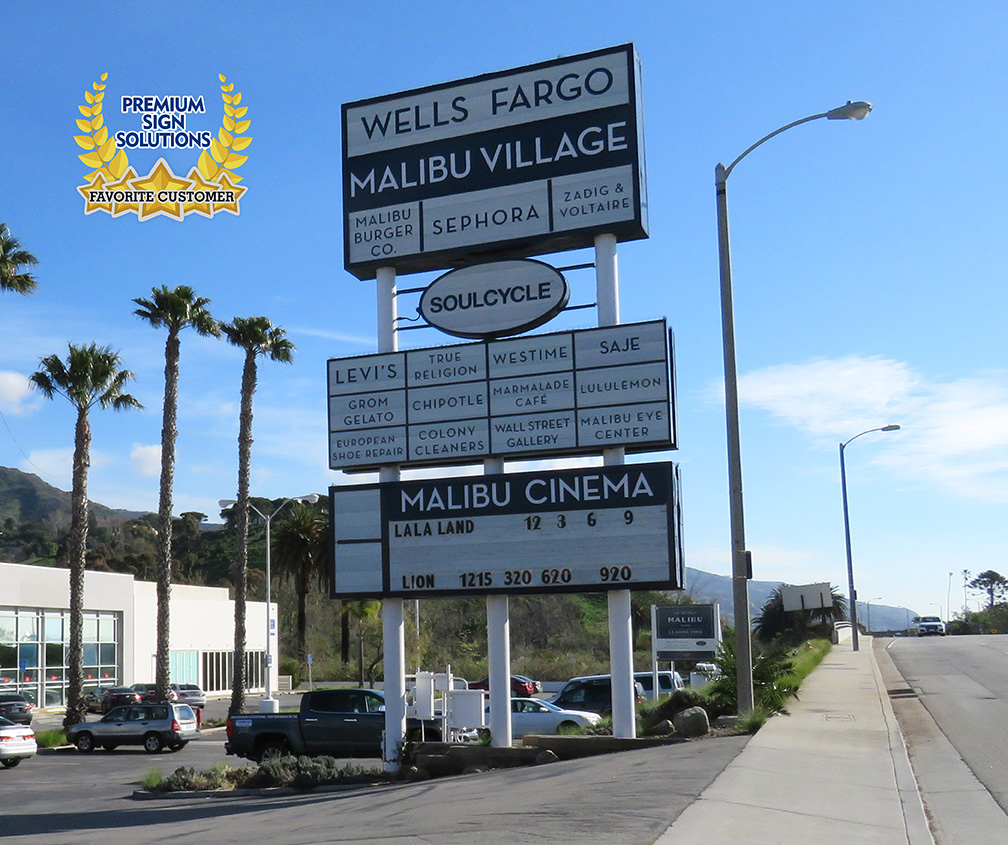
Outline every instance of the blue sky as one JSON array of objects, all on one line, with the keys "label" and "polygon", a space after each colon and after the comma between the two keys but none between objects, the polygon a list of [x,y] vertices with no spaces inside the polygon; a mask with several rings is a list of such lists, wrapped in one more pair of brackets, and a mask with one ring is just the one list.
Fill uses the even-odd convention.
[{"label": "blue sky", "polygon": [[[273,497],[298,495],[350,480],[326,467],[325,359],[376,351],[375,287],[344,272],[340,215],[340,104],[633,41],[642,61],[651,238],[620,245],[621,316],[627,321],[666,317],[676,333],[680,451],[685,498],[687,564],[728,575],[729,539],[713,170],[780,125],[861,98],[876,106],[864,122],[815,121],[772,140],[740,163],[729,181],[747,540],[760,580],[846,582],[837,444],[866,429],[898,422],[901,432],[866,435],[847,449],[853,549],[859,596],[924,612],[963,608],[962,569],[1008,571],[1003,539],[1008,499],[1008,396],[1005,319],[1006,139],[1004,46],[1008,12],[998,1],[966,4],[630,3],[613,18],[612,3],[256,3],[104,3],[101,13],[60,2],[12,6],[5,11],[5,94],[0,104],[0,218],[40,260],[36,295],[0,297],[0,460],[69,490],[73,418],[68,402],[47,402],[25,385],[43,355],[65,352],[67,342],[111,344],[137,376],[133,388],[145,412],[95,412],[90,497],[113,507],[156,510],[164,336],[133,317],[131,300],[161,285],[191,284],[221,320],[262,313],[284,328],[298,349],[294,366],[263,363],[255,407],[253,493]],[[85,213],[77,188],[87,172],[73,140],[85,89],[107,71],[109,130],[136,128],[136,117],[118,112],[123,94],[204,94],[209,111],[191,124],[214,132],[219,124],[218,73],[234,83],[251,122],[240,214],[150,220]],[[216,501],[235,495],[241,354],[233,346],[184,334],[174,507],[217,515]],[[403,347],[451,342],[433,329],[404,335]],[[592,301],[593,277],[572,273],[573,301]],[[547,329],[590,325],[589,311],[559,316]],[[192,150],[164,154],[176,174],[196,163]],[[590,260],[590,252],[546,256],[556,266]],[[146,174],[157,155],[138,149],[130,158]],[[437,274],[417,274],[406,281],[421,286]]]}]

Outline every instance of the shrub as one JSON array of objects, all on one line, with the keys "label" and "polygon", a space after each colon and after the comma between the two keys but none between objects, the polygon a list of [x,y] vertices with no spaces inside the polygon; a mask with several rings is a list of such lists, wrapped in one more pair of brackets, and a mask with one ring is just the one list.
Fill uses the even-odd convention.
[{"label": "shrub", "polygon": [[[800,682],[791,677],[793,666],[785,653],[777,648],[755,655],[752,668],[755,704],[771,713],[786,712],[786,701],[797,693]],[[703,693],[708,702],[704,705],[712,722],[717,716],[734,714],[737,710],[737,663],[734,642],[731,637],[726,637],[722,644],[716,662],[722,673],[704,688]]]},{"label": "shrub", "polygon": [[304,667],[302,663],[296,659],[288,658],[280,660],[278,666],[278,674],[283,675],[290,675],[292,679],[292,688],[297,689],[303,681]]},{"label": "shrub", "polygon": [[656,725],[663,721],[672,722],[676,714],[685,709],[696,706],[704,708],[708,713],[708,718],[711,722],[715,717],[711,712],[711,702],[698,691],[690,689],[677,689],[669,696],[656,704],[641,705],[638,710],[640,725],[644,733],[650,733]]},{"label": "shrub", "polygon": [[282,786],[291,786],[297,789],[309,790],[318,786],[338,784],[371,783],[380,774],[353,764],[347,764],[341,767],[335,758],[324,756],[311,758],[302,756],[285,756],[265,762],[254,772],[245,785],[251,788],[264,788]]},{"label": "shrub", "polygon": [[68,744],[65,731],[62,727],[43,731],[36,731],[36,741],[39,748],[47,748],[63,746]]}]

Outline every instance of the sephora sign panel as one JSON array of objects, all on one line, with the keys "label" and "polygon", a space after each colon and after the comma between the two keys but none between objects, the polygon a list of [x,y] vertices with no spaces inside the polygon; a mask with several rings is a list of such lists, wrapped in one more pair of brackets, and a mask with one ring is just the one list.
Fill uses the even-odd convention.
[{"label": "sephora sign panel", "polygon": [[628,45],[342,105],[343,195],[345,268],[360,279],[374,278],[377,266],[394,266],[400,273],[449,268],[459,256],[492,253],[499,257],[518,257],[590,246],[595,234],[606,232],[625,240],[647,237],[647,203],[643,164],[643,128],[640,99],[639,61],[632,45]]}]

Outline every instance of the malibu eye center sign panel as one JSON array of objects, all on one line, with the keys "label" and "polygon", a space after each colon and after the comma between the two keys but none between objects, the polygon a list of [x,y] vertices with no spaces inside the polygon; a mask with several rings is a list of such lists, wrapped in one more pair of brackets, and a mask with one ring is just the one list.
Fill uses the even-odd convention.
[{"label": "malibu eye center sign panel", "polygon": [[377,266],[393,266],[401,273],[448,268],[453,255],[490,252],[515,258],[592,245],[594,234],[608,232],[623,240],[647,237],[647,203],[643,164],[643,125],[640,100],[639,61],[632,44],[342,105],[345,268],[360,279],[374,278]]},{"label": "malibu eye center sign panel", "polygon": [[360,471],[385,465],[417,465],[473,463],[492,455],[507,457],[590,454],[621,445],[635,452],[675,448],[675,415],[669,332],[663,320],[606,327],[328,360],[329,468]]},{"label": "malibu eye center sign panel", "polygon": [[554,592],[617,589],[680,589],[683,585],[682,535],[678,467],[668,462],[428,480],[330,488],[334,559],[332,598],[342,598]]}]

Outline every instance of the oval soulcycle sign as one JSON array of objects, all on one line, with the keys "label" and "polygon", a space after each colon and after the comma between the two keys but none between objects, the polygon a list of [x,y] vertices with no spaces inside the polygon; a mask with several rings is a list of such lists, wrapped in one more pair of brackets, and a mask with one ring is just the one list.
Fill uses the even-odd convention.
[{"label": "oval soulcycle sign", "polygon": [[569,300],[569,286],[561,273],[544,262],[523,259],[473,265],[451,271],[437,278],[423,293],[419,307],[421,315],[432,325],[451,335],[467,338],[496,338],[518,334],[544,324],[563,310]]}]

